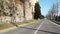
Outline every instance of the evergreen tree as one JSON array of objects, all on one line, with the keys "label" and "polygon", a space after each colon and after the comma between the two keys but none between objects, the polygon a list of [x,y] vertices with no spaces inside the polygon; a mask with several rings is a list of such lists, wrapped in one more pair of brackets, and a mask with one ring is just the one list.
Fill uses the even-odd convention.
[{"label": "evergreen tree", "polygon": [[38,2],[35,4],[35,8],[34,19],[37,19],[41,17],[41,9],[40,11],[41,8]]}]

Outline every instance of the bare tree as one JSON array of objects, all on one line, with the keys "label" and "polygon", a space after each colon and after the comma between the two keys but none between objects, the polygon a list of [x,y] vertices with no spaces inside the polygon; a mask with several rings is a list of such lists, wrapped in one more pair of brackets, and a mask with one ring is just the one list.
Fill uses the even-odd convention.
[{"label": "bare tree", "polygon": [[48,15],[46,16],[49,16],[49,19],[55,20],[55,17],[57,13],[57,6],[58,5],[54,4],[53,5],[49,11],[48,10]]}]

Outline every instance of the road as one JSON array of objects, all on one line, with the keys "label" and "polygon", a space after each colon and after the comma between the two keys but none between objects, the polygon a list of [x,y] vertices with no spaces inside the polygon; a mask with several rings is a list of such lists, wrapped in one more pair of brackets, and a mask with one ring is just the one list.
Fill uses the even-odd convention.
[{"label": "road", "polygon": [[35,23],[33,23],[23,26],[18,27],[14,29],[7,32],[1,33],[0,34],[60,34],[60,26],[55,24],[55,23],[52,22],[47,19],[43,19],[43,20],[40,21],[40,20]]}]

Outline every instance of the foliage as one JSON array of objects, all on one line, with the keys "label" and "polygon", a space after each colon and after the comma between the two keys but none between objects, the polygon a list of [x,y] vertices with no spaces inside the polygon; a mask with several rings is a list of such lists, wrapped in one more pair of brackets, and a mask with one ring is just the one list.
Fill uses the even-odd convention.
[{"label": "foliage", "polygon": [[55,20],[55,19],[57,12],[57,8],[56,4],[53,4],[51,8],[49,10],[47,15],[46,16],[47,18],[51,20]]},{"label": "foliage", "polygon": [[56,16],[55,19],[56,20],[50,20],[53,21],[55,23],[60,25],[60,16]]},{"label": "foliage", "polygon": [[44,17],[45,16],[41,15],[40,19],[43,19]]},{"label": "foliage", "polygon": [[60,16],[56,16],[55,19],[56,21],[60,21]]},{"label": "foliage", "polygon": [[25,24],[26,24],[36,21],[33,19],[29,20],[27,20],[22,22],[10,23],[8,23],[0,24],[0,30],[6,29],[11,27],[20,25]]},{"label": "foliage", "polygon": [[0,30],[8,28],[15,26],[14,25],[7,23],[3,24],[0,24]]},{"label": "foliage", "polygon": [[34,19],[37,19],[41,17],[41,9],[40,11],[41,8],[38,2],[35,4],[35,8]]}]

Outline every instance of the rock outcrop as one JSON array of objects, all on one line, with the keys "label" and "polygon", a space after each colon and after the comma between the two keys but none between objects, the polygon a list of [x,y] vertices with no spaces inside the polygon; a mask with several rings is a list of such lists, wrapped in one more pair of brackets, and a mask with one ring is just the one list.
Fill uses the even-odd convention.
[{"label": "rock outcrop", "polygon": [[30,0],[0,0],[0,24],[8,23],[12,22],[16,23],[14,22],[20,22],[25,20],[29,20],[33,18],[33,16],[32,12],[34,12],[33,9],[34,7],[32,3],[34,1]]}]

